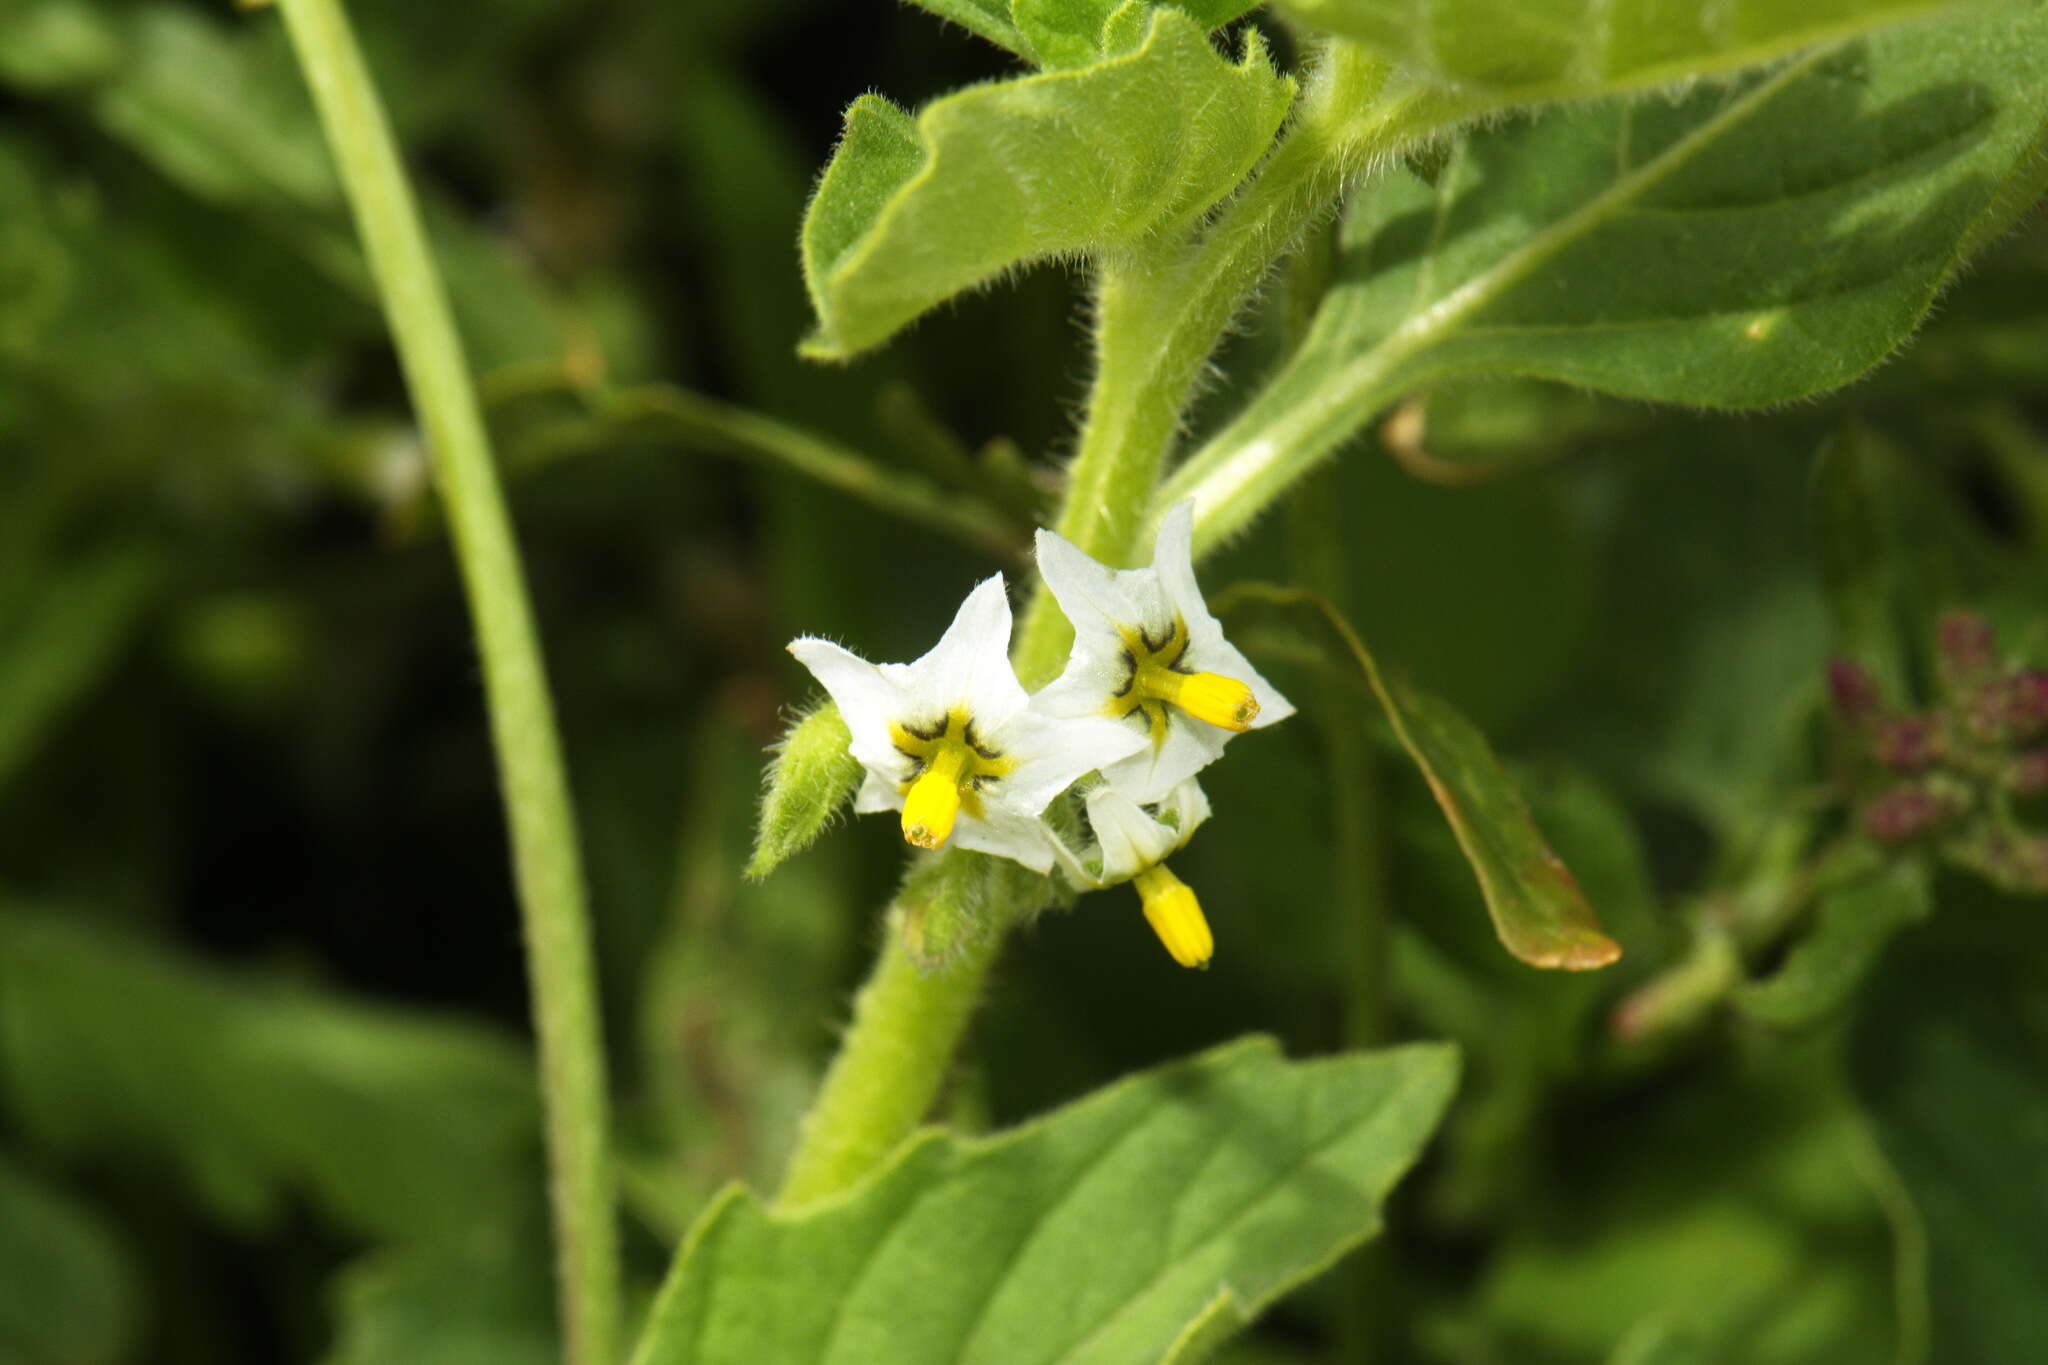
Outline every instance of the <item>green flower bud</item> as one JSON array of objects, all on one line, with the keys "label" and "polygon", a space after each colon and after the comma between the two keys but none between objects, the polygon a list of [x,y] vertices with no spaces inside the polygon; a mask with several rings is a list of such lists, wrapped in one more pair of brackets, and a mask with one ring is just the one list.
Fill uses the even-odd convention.
[{"label": "green flower bud", "polygon": [[854,794],[864,771],[849,751],[850,733],[836,706],[826,702],[798,719],[775,748],[775,758],[767,772],[754,852],[744,874],[751,880],[759,880],[816,839]]}]

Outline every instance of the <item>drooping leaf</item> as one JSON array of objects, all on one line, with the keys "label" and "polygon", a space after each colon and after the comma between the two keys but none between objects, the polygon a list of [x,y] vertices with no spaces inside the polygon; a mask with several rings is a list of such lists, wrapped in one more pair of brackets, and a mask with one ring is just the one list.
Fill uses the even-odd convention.
[{"label": "drooping leaf", "polygon": [[1198,540],[1211,543],[1408,388],[1456,376],[1514,372],[1655,401],[1734,407],[1789,401],[1844,383],[1883,360],[1913,329],[1967,254],[2009,223],[2048,176],[2037,146],[2048,111],[2048,13],[2029,0],[1874,35],[1671,103],[1611,100],[1470,134],[1431,185],[1404,169],[1391,172],[1357,194],[1345,224],[1339,273],[1302,348],[1247,409],[1177,471],[1161,494],[1162,507],[1191,494],[1229,511],[1199,518]]},{"label": "drooping leaf", "polygon": [[1190,1360],[1194,1343],[1209,1344],[1377,1228],[1381,1201],[1432,1133],[1454,1086],[1456,1054],[1444,1045],[1419,1045],[1307,1063],[1288,1063],[1269,1040],[1247,1040],[1135,1077],[1015,1131],[977,1142],[932,1133],[912,1143],[875,1180],[844,1199],[797,1213],[773,1213],[744,1190],[733,1190],[706,1214],[680,1254],[635,1357],[639,1365],[777,1362],[781,1365],[1084,1362]]},{"label": "drooping leaf", "polygon": [[[1925,1358],[1947,1365],[1997,1365],[2030,1357],[2048,1337],[2048,1299],[2039,1292],[2048,1272],[2048,1138],[2048,1013],[2042,1009],[2043,955],[2033,906],[1976,897],[1951,906],[1945,890],[1941,941],[1931,928],[1905,941],[1874,985],[1872,1004],[1859,1015],[1852,1072],[1879,1145],[1903,1184],[1925,1238],[1925,1283],[1906,1286],[1928,1304],[1932,1339]],[[1989,923],[1959,923],[1967,916],[1983,916]]]},{"label": "drooping leaf", "polygon": [[766,775],[754,852],[744,874],[750,879],[759,880],[816,839],[852,797],[861,780],[862,766],[850,754],[850,733],[836,706],[826,702],[792,723],[779,745]]},{"label": "drooping leaf", "polygon": [[913,117],[878,96],[863,96],[848,110],[845,134],[813,197],[803,229],[803,264],[819,327],[804,347],[817,358],[843,359],[871,347],[943,300],[1020,266],[1053,257],[1131,245],[1187,225],[1237,184],[1267,148],[1292,98],[1292,82],[1275,74],[1255,33],[1247,36],[1243,61],[1234,64],[1215,52],[1199,25],[1175,9],[1150,10],[1134,1],[1117,10],[1104,32],[1104,59],[1082,66],[966,89],[937,100]]},{"label": "drooping leaf", "polygon": [[1925,869],[1909,863],[1828,892],[1817,909],[1817,921],[1808,935],[1794,946],[1783,963],[1771,976],[1736,989],[1733,1000],[1746,1014],[1779,1028],[1801,1028],[1837,1012],[1877,963],[1884,950],[1899,933],[1929,912],[1929,895]]},{"label": "drooping leaf", "polygon": [[271,1216],[289,1191],[309,1194],[336,1219],[359,1231],[390,1237],[455,1237],[486,1218],[533,1177],[537,1117],[531,1072],[512,1044],[480,1028],[354,1005],[299,989],[250,983],[57,918],[10,908],[0,915],[0,1092],[27,1129],[60,1150],[119,1153],[172,1164],[222,1216],[249,1225]]},{"label": "drooping leaf", "polygon": [[1387,677],[1350,624],[1321,597],[1298,590],[1246,582],[1234,586],[1223,596],[1313,606],[1321,611],[1341,637],[1383,707],[1399,741],[1419,768],[1475,874],[1502,944],[1517,957],[1535,967],[1586,970],[1606,966],[1619,958],[1622,948],[1604,932],[1569,869],[1547,846],[1526,804],[1482,733],[1448,703],[1400,679]]},{"label": "drooping leaf", "polygon": [[0,1158],[0,1360],[12,1365],[110,1365],[123,1358],[135,1324],[135,1291],[129,1267],[108,1231],[90,1211],[9,1161]]},{"label": "drooping leaf", "polygon": [[1842,39],[1872,27],[1957,7],[1958,0],[1742,0],[1712,5],[1667,0],[1280,0],[1282,6],[1305,24],[1370,46],[1426,80],[1485,92],[1507,102],[1587,95],[1673,82],[1765,61],[1804,46]]}]

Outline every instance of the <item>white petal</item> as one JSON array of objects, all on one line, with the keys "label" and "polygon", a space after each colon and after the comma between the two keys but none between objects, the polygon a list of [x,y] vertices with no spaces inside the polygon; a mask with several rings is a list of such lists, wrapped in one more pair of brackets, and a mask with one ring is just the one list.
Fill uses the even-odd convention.
[{"label": "white petal", "polygon": [[1123,881],[1166,858],[1178,844],[1178,831],[1152,817],[1140,805],[1106,785],[1089,792],[1086,802],[1088,818],[1102,852],[1101,881],[1107,884]]},{"label": "white petal", "polygon": [[900,810],[904,804],[904,797],[900,789],[900,782],[889,780],[871,770],[866,775],[854,801],[854,811],[858,814]]},{"label": "white petal", "polygon": [[1041,821],[1017,815],[992,805],[983,820],[962,815],[951,837],[951,843],[964,848],[1011,859],[1043,874],[1050,871],[1054,860],[1053,835]]},{"label": "white petal", "polygon": [[804,637],[791,642],[787,649],[818,679],[836,703],[851,732],[851,753],[868,768],[886,775],[899,772],[904,763],[891,738],[889,724],[900,718],[906,704],[900,688],[885,670],[862,659],[834,643],[814,637]]},{"label": "white petal", "polygon": [[1018,813],[1034,817],[1079,777],[1134,753],[1146,740],[1136,727],[1107,717],[1058,718],[1041,713],[1035,705],[989,736],[992,744],[1019,765],[989,788],[990,799]]},{"label": "white petal", "polygon": [[1097,718],[1105,714],[1112,699],[1130,680],[1130,666],[1121,653],[1121,645],[1115,654],[1085,652],[1078,642],[1062,675],[1031,697],[1031,707],[1044,715],[1072,718]]},{"label": "white petal", "polygon": [[1196,780],[1190,779],[1178,786],[1159,806],[1161,816],[1171,813],[1175,817],[1174,824],[1179,833],[1178,843],[1185,844],[1199,826],[1210,818],[1212,809],[1206,794]]},{"label": "white petal", "polygon": [[1195,577],[1192,559],[1193,501],[1185,500],[1173,506],[1162,520],[1156,540],[1151,568],[1168,602],[1188,625],[1192,646],[1223,640],[1221,625],[1209,611]]},{"label": "white petal", "polygon": [[1169,601],[1150,570],[1115,570],[1104,565],[1052,531],[1040,530],[1037,535],[1037,561],[1045,582],[1076,631],[1076,647],[1114,654],[1122,648],[1118,628],[1141,627],[1156,633],[1169,623]]},{"label": "white petal", "polygon": [[1251,728],[1262,728],[1295,714],[1295,707],[1252,667],[1246,657],[1226,640],[1221,624],[1209,610],[1195,578],[1192,560],[1193,501],[1185,500],[1171,508],[1162,521],[1155,546],[1153,567],[1171,601],[1189,627],[1190,647],[1182,663],[1191,670],[1211,672],[1239,680],[1251,688],[1261,709]]},{"label": "white petal", "polygon": [[1165,800],[1173,789],[1219,757],[1224,745],[1234,732],[1199,722],[1171,708],[1164,741],[1155,749],[1149,742],[1134,755],[1102,770],[1104,778],[1122,794],[1143,805]]},{"label": "white petal", "polygon": [[1013,618],[1000,573],[982,582],[967,596],[941,639],[926,655],[902,669],[914,702],[937,718],[955,706],[964,706],[983,735],[1026,707],[1028,698],[1007,659]]}]

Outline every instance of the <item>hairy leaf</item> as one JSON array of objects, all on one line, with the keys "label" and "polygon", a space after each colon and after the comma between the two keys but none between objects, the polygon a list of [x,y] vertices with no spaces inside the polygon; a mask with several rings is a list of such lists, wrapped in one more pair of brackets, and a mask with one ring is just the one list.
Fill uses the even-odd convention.
[{"label": "hairy leaf", "polygon": [[1306,24],[1370,46],[1426,80],[1483,91],[1513,101],[1594,94],[1661,83],[1732,69],[1884,24],[1957,7],[1958,0],[1737,0],[1712,5],[1670,0],[1281,0],[1281,6]]},{"label": "hairy leaf", "polygon": [[907,1147],[879,1177],[847,1198],[793,1215],[773,1214],[742,1189],[729,1192],[699,1222],[657,1302],[636,1359],[642,1365],[776,1362],[780,1365],[1096,1362],[1106,1365],[1191,1358],[1180,1342],[1208,1344],[1377,1228],[1382,1200],[1434,1130],[1455,1084],[1455,1052],[1445,1045],[1419,1045],[1307,1063],[1288,1063],[1270,1041],[1250,1039],[1138,1076],[1017,1130],[980,1142],[931,1133]]},{"label": "hairy leaf", "polygon": [[814,841],[853,796],[861,780],[862,766],[850,754],[850,733],[836,706],[825,702],[793,723],[778,746],[767,773],[754,852],[744,875],[757,881]]},{"label": "hairy leaf", "polygon": [[124,1358],[137,1309],[131,1271],[116,1243],[91,1212],[7,1160],[0,1159],[0,1360],[15,1365],[109,1365]]},{"label": "hairy leaf", "polygon": [[2005,226],[2048,176],[2037,147],[2048,112],[2048,14],[2030,0],[1863,39],[1673,103],[1612,100],[1470,135],[1432,183],[1398,169],[1359,193],[1345,223],[1338,277],[1302,347],[1264,392],[1169,481],[1161,506],[1195,493],[1203,507],[1197,536],[1206,543],[1227,532],[1404,390],[1434,379],[1513,372],[1656,401],[1735,407],[1786,401],[1842,384],[1878,363],[1912,331],[1966,254]]},{"label": "hairy leaf", "polygon": [[967,89],[939,99],[913,117],[878,96],[862,96],[848,110],[845,134],[812,199],[802,233],[804,271],[819,325],[804,349],[819,358],[843,359],[878,344],[932,306],[1011,269],[1047,258],[1128,246],[1184,227],[1233,188],[1266,150],[1292,98],[1293,83],[1274,73],[1256,33],[1247,36],[1243,61],[1233,64],[1215,51],[1199,25],[1182,13],[1128,3],[1115,13],[1103,34],[1104,59],[1087,65]]},{"label": "hairy leaf", "polygon": [[456,1236],[488,1216],[531,1177],[537,1122],[530,1070],[514,1046],[482,1029],[348,1004],[307,992],[252,984],[56,918],[9,909],[0,916],[0,1090],[27,1129],[55,1147],[143,1155],[172,1163],[221,1215],[251,1225],[274,1213],[288,1190],[304,1191],[351,1228],[386,1236]]},{"label": "hairy leaf", "polygon": [[1893,938],[1929,912],[1929,894],[1925,869],[1908,864],[1838,888],[1822,898],[1816,924],[1770,977],[1741,987],[1734,994],[1735,1004],[1752,1017],[1781,1028],[1800,1028],[1835,1014],[1870,973]]}]

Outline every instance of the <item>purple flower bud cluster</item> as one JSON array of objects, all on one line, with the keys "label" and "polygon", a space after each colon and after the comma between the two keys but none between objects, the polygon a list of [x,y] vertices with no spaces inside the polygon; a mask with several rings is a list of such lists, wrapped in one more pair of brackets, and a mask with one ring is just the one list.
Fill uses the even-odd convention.
[{"label": "purple flower bud cluster", "polygon": [[2028,798],[2048,790],[2048,669],[2010,667],[2000,655],[1992,625],[1975,611],[1957,610],[1944,614],[1935,627],[1934,665],[1939,696],[1923,711],[1898,706],[1866,668],[1852,659],[1836,658],[1828,665],[1827,684],[1835,709],[1855,736],[1867,778],[1859,813],[1860,826],[1873,839],[1892,846],[1932,837],[1948,852],[2008,886],[2048,885],[2048,839],[2013,828],[2008,798]]}]

